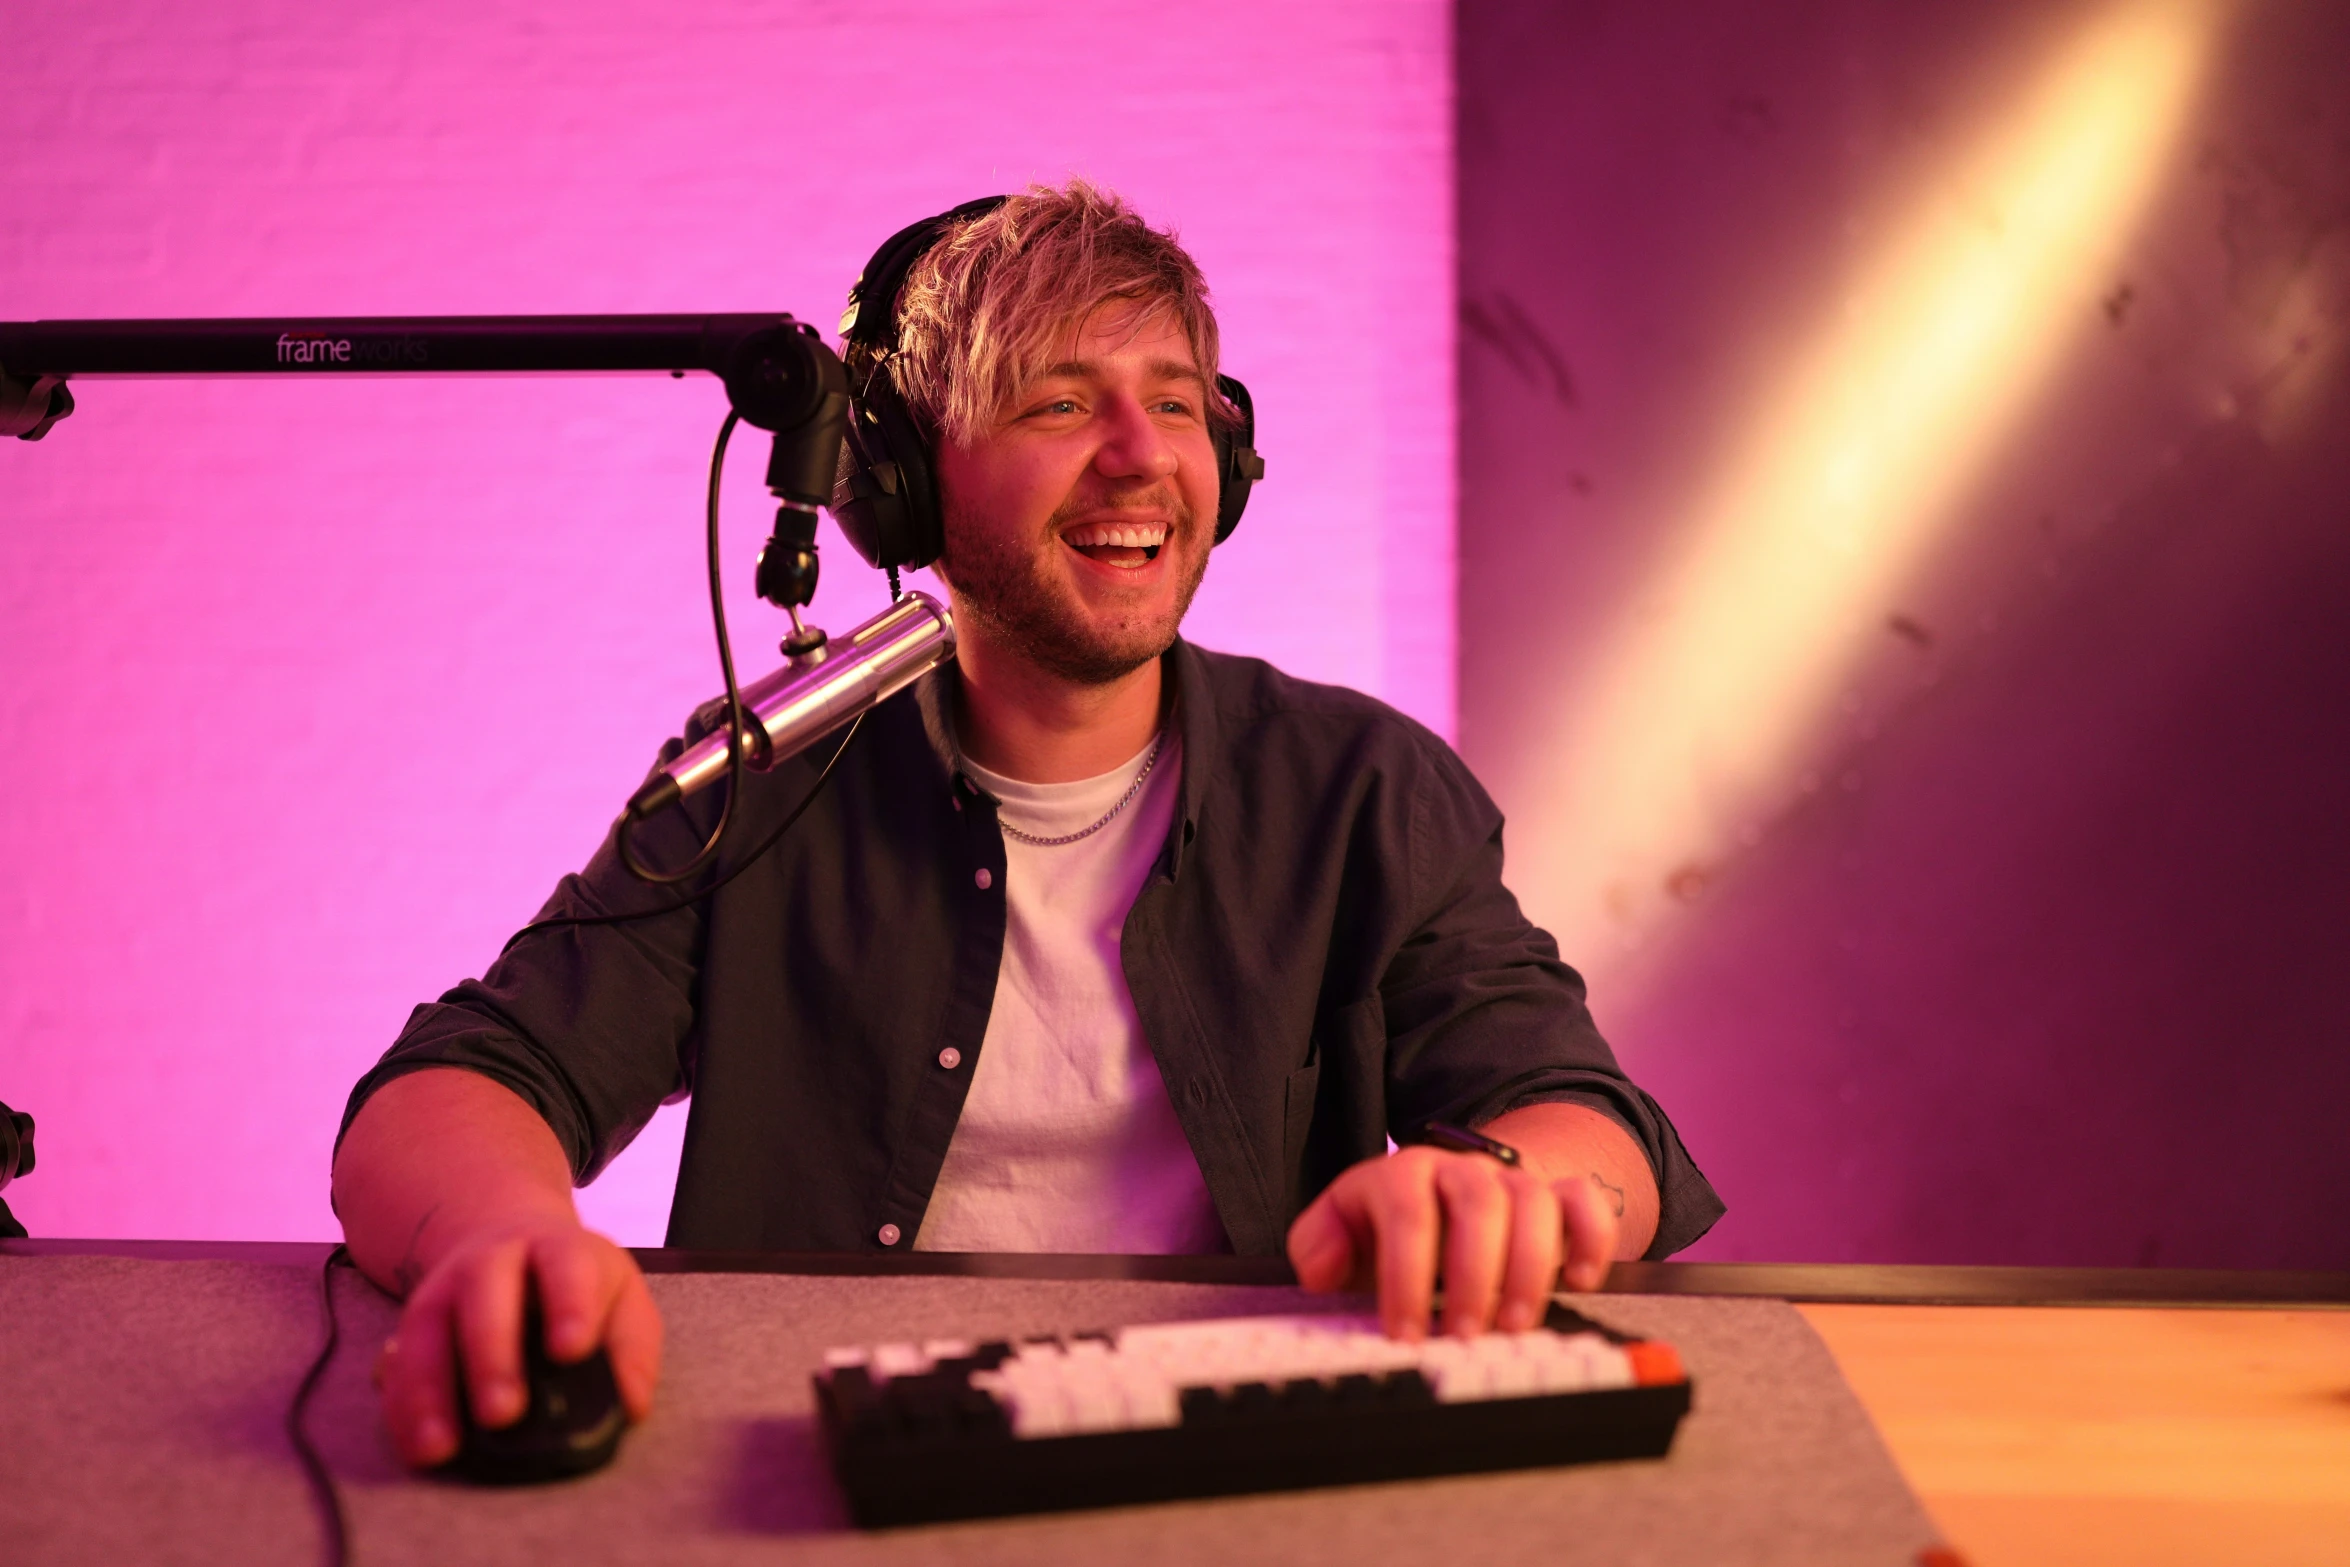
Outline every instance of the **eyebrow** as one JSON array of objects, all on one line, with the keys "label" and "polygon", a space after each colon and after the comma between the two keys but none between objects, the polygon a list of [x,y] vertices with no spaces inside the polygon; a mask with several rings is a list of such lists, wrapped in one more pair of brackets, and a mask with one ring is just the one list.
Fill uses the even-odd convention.
[{"label": "eyebrow", "polygon": [[[1205,388],[1207,377],[1195,367],[1170,359],[1162,358],[1149,361],[1144,368],[1153,379],[1189,381]],[[1089,378],[1098,371],[1098,361],[1062,361],[1047,367],[1036,378],[1040,380],[1058,377]]]}]

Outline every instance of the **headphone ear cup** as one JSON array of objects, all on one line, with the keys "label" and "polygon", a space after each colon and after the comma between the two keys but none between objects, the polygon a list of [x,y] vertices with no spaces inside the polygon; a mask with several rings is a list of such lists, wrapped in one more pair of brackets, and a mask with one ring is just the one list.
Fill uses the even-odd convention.
[{"label": "headphone ear cup", "polygon": [[926,568],[943,553],[943,514],[933,461],[931,437],[891,388],[875,401],[877,417],[897,463],[903,487],[902,556],[894,563],[907,570]]},{"label": "headphone ear cup", "polygon": [[895,542],[904,536],[902,483],[895,464],[877,449],[879,443],[868,422],[862,402],[853,402],[847,438],[842,446],[830,508],[845,537],[867,563],[880,568],[895,558]]},{"label": "headphone ear cup", "polygon": [[1264,461],[1255,449],[1255,423],[1253,401],[1246,387],[1234,377],[1218,375],[1217,389],[1240,413],[1238,428],[1218,428],[1212,438],[1218,465],[1219,499],[1215,542],[1220,544],[1234,531],[1246,507],[1253,484],[1264,476]]},{"label": "headphone ear cup", "polygon": [[927,439],[882,372],[877,372],[853,402],[849,432],[835,481],[832,510],[846,537],[870,565],[883,568],[918,569],[933,562],[943,549],[943,524]]}]

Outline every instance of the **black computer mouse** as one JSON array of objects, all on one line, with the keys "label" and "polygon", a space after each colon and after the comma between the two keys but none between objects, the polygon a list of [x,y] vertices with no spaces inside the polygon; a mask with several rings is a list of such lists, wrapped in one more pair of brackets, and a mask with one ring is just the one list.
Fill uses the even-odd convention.
[{"label": "black computer mouse", "polygon": [[546,1351],[543,1319],[533,1285],[526,1296],[524,1316],[524,1377],[529,1403],[520,1420],[499,1429],[483,1428],[474,1418],[462,1372],[457,1382],[462,1445],[445,1471],[476,1483],[503,1485],[541,1483],[586,1474],[611,1461],[627,1422],[608,1356],[601,1346],[582,1362],[556,1363]]}]

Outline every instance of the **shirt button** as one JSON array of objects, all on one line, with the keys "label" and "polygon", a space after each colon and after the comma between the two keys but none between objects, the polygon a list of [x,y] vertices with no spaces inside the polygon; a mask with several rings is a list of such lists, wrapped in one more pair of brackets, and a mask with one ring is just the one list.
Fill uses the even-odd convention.
[{"label": "shirt button", "polygon": [[958,1067],[962,1058],[960,1051],[956,1047],[949,1046],[940,1051],[937,1058],[939,1064],[943,1069],[952,1070]]},{"label": "shirt button", "polygon": [[901,1238],[902,1232],[896,1224],[885,1224],[878,1230],[877,1237],[880,1243],[885,1246],[894,1246]]},{"label": "shirt button", "polygon": [[987,868],[983,867],[976,871],[974,878],[975,884],[979,889],[984,891],[991,888],[993,879],[991,871]]}]

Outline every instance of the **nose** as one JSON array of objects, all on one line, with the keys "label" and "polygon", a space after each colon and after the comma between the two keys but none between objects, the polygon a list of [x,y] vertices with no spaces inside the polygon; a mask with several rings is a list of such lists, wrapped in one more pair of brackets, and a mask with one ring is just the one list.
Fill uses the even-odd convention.
[{"label": "nose", "polygon": [[1124,393],[1108,399],[1099,414],[1104,426],[1103,439],[1094,459],[1095,470],[1107,478],[1152,481],[1174,477],[1178,467],[1178,454],[1166,431],[1162,430],[1137,398]]}]

